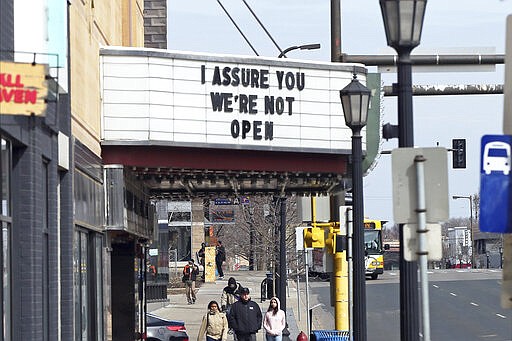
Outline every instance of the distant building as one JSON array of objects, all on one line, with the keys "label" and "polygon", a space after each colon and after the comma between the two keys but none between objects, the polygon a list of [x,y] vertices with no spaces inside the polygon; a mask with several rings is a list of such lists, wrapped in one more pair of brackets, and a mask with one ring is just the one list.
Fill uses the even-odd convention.
[{"label": "distant building", "polygon": [[470,241],[471,238],[469,229],[466,227],[454,227],[452,228],[448,228],[447,235],[444,241],[444,248],[445,252],[444,257],[447,261],[453,267],[464,267],[471,263],[471,257],[473,252]]}]

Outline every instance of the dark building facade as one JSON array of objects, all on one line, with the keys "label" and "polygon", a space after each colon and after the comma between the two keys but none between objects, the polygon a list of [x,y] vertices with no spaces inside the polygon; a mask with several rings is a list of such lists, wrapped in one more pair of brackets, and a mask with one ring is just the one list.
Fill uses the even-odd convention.
[{"label": "dark building facade", "polygon": [[[73,275],[72,248],[73,236],[71,227],[73,214],[72,195],[72,176],[69,168],[70,154],[70,120],[69,97],[60,87],[57,79],[48,73],[46,85],[48,89],[46,111],[41,115],[4,112],[8,99],[4,96],[0,105],[0,220],[2,235],[0,242],[2,249],[0,256],[3,272],[0,287],[1,306],[0,333],[2,340],[57,340],[60,333],[62,339],[71,339],[73,327],[72,311]],[[14,63],[14,19],[13,0],[0,0],[0,60],[5,63]],[[40,54],[36,53],[32,56],[33,64],[48,63],[48,71],[57,66],[51,63]],[[1,87],[8,93],[14,88],[6,76]]]}]

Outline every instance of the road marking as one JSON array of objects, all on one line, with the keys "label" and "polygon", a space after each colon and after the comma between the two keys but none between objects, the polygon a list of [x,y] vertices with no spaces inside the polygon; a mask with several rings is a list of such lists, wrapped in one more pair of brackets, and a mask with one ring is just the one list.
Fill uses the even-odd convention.
[{"label": "road marking", "polygon": [[456,297],[457,295],[454,293],[450,292],[450,296],[451,295]]},{"label": "road marking", "polygon": [[439,288],[439,286],[434,284],[433,283],[433,287],[438,288]]},{"label": "road marking", "polygon": [[497,316],[501,318],[506,319],[507,317],[498,313],[496,313],[496,317]]},{"label": "road marking", "polygon": [[478,303],[470,302],[471,305],[479,307],[478,306],[480,305],[476,304]]}]

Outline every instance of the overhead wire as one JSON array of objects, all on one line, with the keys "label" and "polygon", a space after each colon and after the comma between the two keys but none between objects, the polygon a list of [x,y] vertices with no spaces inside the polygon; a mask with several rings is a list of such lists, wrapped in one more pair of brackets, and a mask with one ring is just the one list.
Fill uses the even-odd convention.
[{"label": "overhead wire", "polygon": [[239,32],[256,55],[257,56],[259,56],[258,52],[255,49],[239,27],[226,9],[219,0],[217,0],[217,2],[221,7],[224,11],[235,27],[236,27]]},{"label": "overhead wire", "polygon": [[245,0],[242,0],[251,13],[260,25],[279,51],[281,55],[283,55],[284,58],[286,58],[286,56],[283,52],[283,51],[274,39],[266,28],[255,13]]}]

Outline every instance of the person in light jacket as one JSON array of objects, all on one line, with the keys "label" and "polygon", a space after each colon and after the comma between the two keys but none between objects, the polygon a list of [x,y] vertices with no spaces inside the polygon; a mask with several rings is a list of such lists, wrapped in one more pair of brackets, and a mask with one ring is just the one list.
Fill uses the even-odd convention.
[{"label": "person in light jacket", "polygon": [[280,309],[280,300],[276,297],[271,297],[269,307],[265,315],[263,321],[263,326],[265,330],[266,334],[266,341],[282,341],[282,332],[286,325],[286,319],[285,312]]},{"label": "person in light jacket", "polygon": [[227,341],[228,326],[228,322],[225,313],[220,312],[218,303],[215,301],[211,301],[208,305],[208,312],[204,316],[200,328],[197,339],[197,341],[203,341],[206,333],[206,341]]}]

